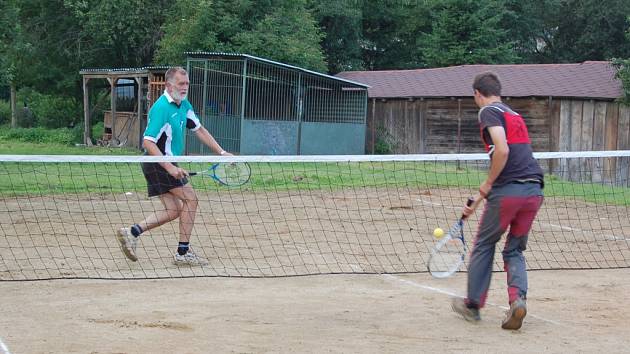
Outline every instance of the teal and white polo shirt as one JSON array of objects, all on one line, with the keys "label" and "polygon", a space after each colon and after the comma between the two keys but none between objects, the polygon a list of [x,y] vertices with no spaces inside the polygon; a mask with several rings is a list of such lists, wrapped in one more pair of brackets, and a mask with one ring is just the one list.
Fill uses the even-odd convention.
[{"label": "teal and white polo shirt", "polygon": [[200,121],[195,114],[192,106],[187,99],[182,100],[179,107],[166,90],[163,95],[154,103],[149,112],[148,119],[148,123],[144,135],[144,139],[154,142],[163,154],[169,156],[178,156],[184,154],[185,134],[185,128],[195,131],[201,127]]}]

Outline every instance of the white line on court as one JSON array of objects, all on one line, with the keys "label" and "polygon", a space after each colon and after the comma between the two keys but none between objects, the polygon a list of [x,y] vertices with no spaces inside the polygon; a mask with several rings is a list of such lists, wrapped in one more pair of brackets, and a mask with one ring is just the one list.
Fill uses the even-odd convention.
[{"label": "white line on court", "polygon": [[[538,221],[540,220],[535,220],[535,222],[541,225],[545,225],[565,231],[578,232],[585,234],[590,234],[595,236],[599,236],[595,232],[576,228],[549,223]],[[444,205],[440,203],[426,201],[422,199],[418,198],[416,200],[426,205],[437,206],[441,206],[445,209],[458,209],[462,207],[456,206],[450,206]],[[602,235],[606,240],[617,241],[630,241],[630,238],[621,237],[612,235]]]},{"label": "white line on court", "polygon": [[[382,274],[382,276],[393,281],[397,281],[414,287],[429,291],[447,295],[454,297],[462,297],[450,291],[437,288],[421,284],[417,282],[405,279],[395,276],[388,274]],[[560,326],[564,326],[564,325],[556,321],[548,319],[532,314],[528,311],[528,316],[538,319],[545,322]],[[508,310],[508,307],[495,304],[487,302],[486,304],[492,306],[500,308],[504,310]]]},{"label": "white line on court", "polygon": [[595,236],[604,236],[605,239],[615,241],[630,241],[630,239],[628,238],[621,237],[612,235],[608,235],[596,234],[596,233],[592,231],[584,230],[577,228],[573,228],[571,227],[558,225],[550,223],[541,222],[536,220],[540,225],[546,225],[554,228],[558,228],[565,231],[578,232],[585,234],[589,234]]},{"label": "white line on court", "polygon": [[8,348],[2,340],[0,337],[0,354],[11,354]]},{"label": "white line on court", "polygon": [[442,206],[446,209],[460,209],[464,207],[462,206],[448,206],[440,203],[427,201],[423,200],[424,199],[417,198],[416,201],[418,201],[424,204],[434,206]]}]

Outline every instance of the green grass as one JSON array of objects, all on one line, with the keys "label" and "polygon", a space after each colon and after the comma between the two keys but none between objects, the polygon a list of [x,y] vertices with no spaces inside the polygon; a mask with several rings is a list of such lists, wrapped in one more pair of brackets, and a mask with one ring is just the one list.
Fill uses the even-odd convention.
[{"label": "green grass", "polygon": [[[133,186],[142,184],[145,189],[146,185],[142,175],[137,173],[130,173],[126,176],[122,175],[116,181],[111,181],[109,174],[112,170],[118,167],[113,164],[44,164],[22,163],[0,163],[0,196],[14,196],[43,194],[84,193],[97,191],[108,192],[122,191],[123,187],[111,188],[117,184],[131,181]],[[136,149],[103,147],[97,146],[91,147],[49,143],[36,143],[0,138],[0,155],[141,155],[140,151]]]},{"label": "green grass", "polygon": [[62,144],[55,144],[33,143],[17,141],[8,141],[0,138],[0,154],[4,155],[8,154],[17,155],[138,155],[141,153],[136,149],[130,149],[103,147],[96,146],[92,147],[74,146]]},{"label": "green grass", "polygon": [[594,183],[580,183],[572,182],[560,179],[555,176],[546,176],[546,181],[544,193],[546,197],[552,197],[556,196],[565,197],[570,196],[578,200],[582,200],[598,204],[606,204],[630,206],[630,188],[619,187]]},{"label": "green grass", "polygon": [[[478,186],[481,180],[480,174],[459,170],[453,165],[416,164],[412,163],[379,163],[375,164],[361,163],[252,163],[252,176],[249,183],[243,188],[253,191],[295,190],[299,189],[316,190],[334,190],[342,188],[369,188],[428,187],[439,188],[452,186],[473,187]],[[0,167],[0,196],[10,196],[36,194],[87,193],[101,192],[110,193],[118,193],[128,191],[143,191],[147,186],[138,164],[116,163],[2,163]],[[196,186],[204,185],[204,189],[226,190],[211,179],[198,176],[191,178]],[[204,170],[208,165],[183,163],[179,165],[189,171]]]},{"label": "green grass", "polygon": [[[252,178],[243,189],[259,192],[298,190],[336,190],[344,188],[416,188],[420,189],[437,188],[459,188],[475,191],[488,173],[483,169],[460,169],[453,163],[376,162],[378,163],[252,163]],[[5,197],[13,196],[92,193],[115,194],[131,191],[145,193],[146,184],[139,165],[123,163],[49,163],[45,164],[25,163],[0,163],[0,196]],[[598,184],[569,182],[553,176],[546,176],[545,197],[563,196],[600,204],[630,205],[630,189]],[[100,147],[79,147],[63,145],[0,141],[0,154],[23,154],[94,155],[140,155],[138,150]],[[191,179],[196,188],[219,192],[227,190],[210,179],[198,176]],[[189,171],[203,171],[208,164],[180,164]]]}]

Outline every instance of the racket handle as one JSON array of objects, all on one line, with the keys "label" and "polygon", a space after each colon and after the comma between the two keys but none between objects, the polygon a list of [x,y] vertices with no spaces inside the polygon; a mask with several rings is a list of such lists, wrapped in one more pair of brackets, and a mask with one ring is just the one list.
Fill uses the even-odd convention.
[{"label": "racket handle", "polygon": [[[470,197],[467,199],[466,206],[470,207],[474,202],[474,198],[472,197]],[[462,220],[466,219],[466,217],[463,213],[461,217]]]},{"label": "racket handle", "polygon": [[190,172],[189,171],[188,176],[194,176],[198,174],[198,172]]}]

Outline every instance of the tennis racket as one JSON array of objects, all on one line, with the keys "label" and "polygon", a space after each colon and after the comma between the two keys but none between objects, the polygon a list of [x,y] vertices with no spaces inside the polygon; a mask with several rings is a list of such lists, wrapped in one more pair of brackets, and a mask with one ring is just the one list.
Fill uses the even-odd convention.
[{"label": "tennis racket", "polygon": [[241,186],[249,181],[251,174],[251,168],[247,162],[231,162],[227,163],[216,163],[209,166],[207,170],[196,172],[190,172],[188,176],[194,176],[198,175],[210,177],[222,185],[235,187],[236,186]]},{"label": "tennis racket", "polygon": [[[460,266],[464,263],[465,256],[467,252],[467,248],[463,231],[463,227],[466,216],[462,214],[459,220],[452,226],[448,232],[433,248],[427,266],[431,275],[436,278],[445,278],[450,276],[459,270]],[[474,198],[469,198],[466,205],[469,206],[474,202]]]}]

